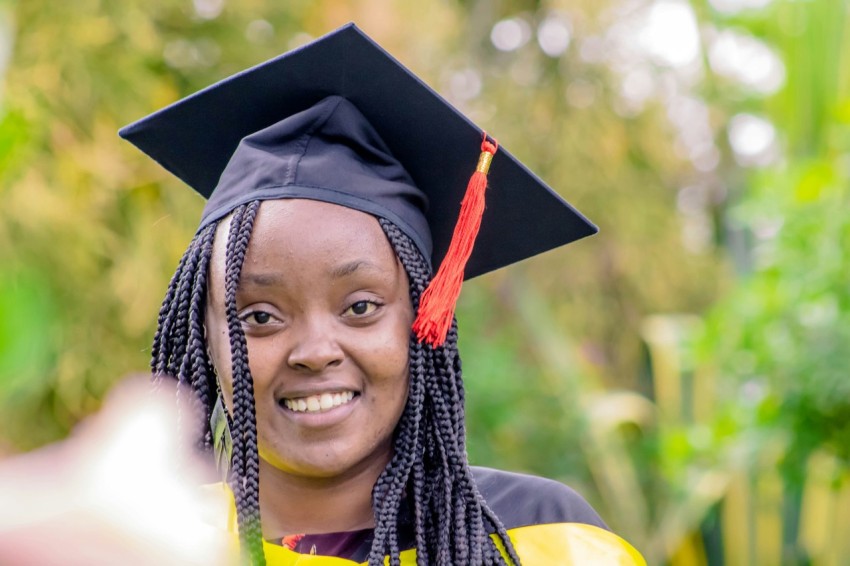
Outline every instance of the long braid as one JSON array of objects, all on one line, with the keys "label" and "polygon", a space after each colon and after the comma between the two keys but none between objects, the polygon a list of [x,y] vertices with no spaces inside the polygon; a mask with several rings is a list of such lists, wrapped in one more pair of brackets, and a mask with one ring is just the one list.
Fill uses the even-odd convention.
[{"label": "long braid", "polygon": [[[151,367],[155,384],[167,377],[177,379],[180,385],[177,390],[178,399],[191,389],[196,394],[190,397],[193,406],[209,421],[212,404],[210,389],[215,387],[211,363],[208,357],[203,332],[206,303],[206,281],[216,226],[208,226],[197,234],[182,257],[168,287],[158,318],[158,327],[153,341]],[[207,449],[212,445],[209,427],[205,426],[198,442],[199,449]],[[177,423],[178,435],[183,426],[181,417]]]},{"label": "long braid", "polygon": [[[177,379],[181,384],[190,385],[208,423],[215,397],[216,386],[212,363],[207,352],[204,324],[209,266],[217,225],[212,224],[199,231],[184,254],[170,283],[158,319],[158,327],[153,343],[151,367],[156,380],[166,376]],[[233,423],[234,455],[232,486],[236,500],[240,538],[253,564],[264,564],[259,513],[259,468],[253,395],[253,385],[248,367],[244,334],[237,318],[235,329],[231,319],[235,317],[235,289],[259,204],[254,203],[242,207],[234,213],[226,252],[227,276],[226,302],[232,312],[227,313],[233,363],[234,413]],[[204,433],[198,444],[205,448],[211,448],[211,433],[208,426],[203,426]]]},{"label": "long braid", "polygon": [[[208,270],[216,231],[216,225],[209,225],[200,234],[200,257],[191,296],[189,317],[190,329],[186,359],[190,360],[187,379],[196,395],[195,399],[204,418],[203,423],[209,423],[217,387],[214,370],[207,354],[205,331],[205,324]],[[204,449],[212,449],[212,433],[209,427],[203,426],[203,435],[199,442],[199,446]]]},{"label": "long braid", "polygon": [[185,376],[180,376],[180,369],[186,354],[188,345],[187,341],[189,332],[188,323],[193,282],[197,272],[197,266],[201,258],[200,248],[203,238],[194,238],[193,243],[193,253],[188,257],[184,266],[183,274],[179,280],[174,297],[174,301],[177,307],[171,330],[174,349],[166,361],[165,370],[168,375],[178,377],[179,385],[186,385]]},{"label": "long braid", "polygon": [[169,329],[175,316],[174,298],[180,279],[185,273],[185,265],[190,256],[195,252],[197,235],[182,256],[175,272],[170,281],[158,316],[157,329],[153,339],[151,365],[151,370],[154,376],[162,375],[165,369],[165,359],[168,355]]},{"label": "long braid", "polygon": [[[370,556],[370,561],[375,560],[383,565],[383,557],[388,553],[391,558],[391,564],[398,564],[398,533],[399,511],[412,466],[418,455],[416,447],[421,436],[420,428],[422,401],[424,396],[425,365],[414,361],[411,365],[408,401],[396,433],[393,456],[387,467],[378,479],[373,492],[373,504],[376,520],[375,539]],[[415,360],[421,357],[421,346],[417,344],[415,348],[411,344],[411,359]]]},{"label": "long braid", "polygon": [[[376,484],[376,526],[369,566],[383,565],[385,555],[390,555],[390,564],[397,564],[400,551],[392,533],[398,521],[397,512],[387,508],[398,504],[406,488],[412,491],[414,527],[418,564],[507,564],[483,525],[485,518],[505,549],[511,564],[520,565],[520,560],[501,522],[488,506],[475,484],[465,451],[464,395],[458,351],[456,322],[453,323],[445,344],[435,349],[420,344],[411,335],[410,358],[410,397],[398,427],[394,457]],[[415,309],[430,277],[430,270],[421,255],[406,235],[390,222],[380,219],[380,223],[409,277],[411,298]],[[413,427],[406,424],[410,418],[420,419]],[[418,388],[420,383],[424,386],[420,396]]]},{"label": "long braid", "polygon": [[[179,357],[175,361],[175,366],[179,368],[176,377],[181,385],[190,385],[196,376],[193,372],[193,366],[196,356],[184,354],[191,348],[195,350],[204,345],[203,327],[204,323],[204,311],[199,308],[205,301],[206,290],[207,270],[215,230],[207,226],[199,236],[197,241],[198,253],[194,261],[187,263],[187,270],[191,269],[195,274],[194,280],[189,280],[186,286],[188,290],[187,297],[188,309],[185,315],[177,317],[175,327],[187,326],[187,331],[177,334],[186,336],[186,341],[182,349],[184,355]],[[177,355],[182,350],[178,350]]]},{"label": "long braid", "polygon": [[[414,524],[419,525],[424,524],[426,517],[426,510],[428,503],[425,492],[426,488],[426,482],[423,463],[424,455],[424,450],[422,450],[422,456],[415,461],[412,471],[412,500],[421,502],[421,505],[414,505]],[[417,561],[418,565],[425,565],[430,564],[430,556],[426,542],[424,529],[415,528],[415,540],[417,551]]]},{"label": "long braid", "polygon": [[[410,380],[408,400],[397,430],[394,446],[394,454],[390,463],[378,479],[373,494],[376,524],[373,543],[369,560],[369,564],[383,564],[384,556],[388,554],[392,566],[399,563],[399,552],[397,536],[398,514],[410,473],[417,458],[424,397],[424,383],[427,376],[426,349],[411,335],[409,350],[409,368]],[[427,282],[430,274],[427,266],[421,265],[414,269],[406,268],[410,282],[410,294],[414,310],[418,307],[419,297]],[[402,253],[409,255],[416,253],[409,239],[402,237],[397,241],[400,248],[395,250],[398,256]],[[392,230],[397,234],[401,234],[395,226],[381,219],[381,224],[385,231]]]},{"label": "long braid", "polygon": [[[238,402],[237,397],[245,393],[242,387],[237,393],[236,383],[244,374],[244,367],[238,360],[238,353],[234,356],[234,340],[238,342],[239,329],[238,317],[234,316],[236,328],[231,328],[231,305],[235,311],[235,296],[241,268],[235,273],[231,269],[232,259],[245,209],[244,205],[235,209],[231,217],[229,229],[225,247],[225,279],[224,283],[225,293],[224,303],[231,351],[231,368],[233,388],[233,408],[231,433],[233,440],[230,471],[230,479],[234,498],[237,504],[237,515],[240,534],[240,538],[244,537],[245,531],[242,527],[244,519],[244,508],[239,505],[242,491],[241,483],[236,478],[244,468],[245,448],[240,431],[241,427],[244,423],[244,415],[237,416],[235,408]],[[232,295],[233,301],[228,299]]]},{"label": "long braid", "polygon": [[[453,320],[447,339],[448,347],[438,348],[434,353],[439,376],[440,392],[445,398],[440,405],[441,410],[447,411],[446,420],[451,423],[451,439],[454,444],[452,450],[462,456],[451,459],[452,475],[460,483],[459,490],[478,493],[471,477],[466,471],[468,467],[465,449],[465,416],[463,400],[463,385],[460,376],[460,359],[457,349],[457,323]],[[485,530],[480,505],[471,505],[468,510],[464,499],[457,499],[454,504],[454,533],[459,533],[468,538],[480,540]],[[482,552],[484,544],[473,544],[471,550],[470,563],[482,563]]]},{"label": "long braid", "polygon": [[175,334],[175,321],[182,314],[178,312],[182,308],[188,308],[187,304],[179,302],[179,290],[192,275],[191,271],[186,268],[187,264],[197,261],[198,236],[196,235],[181,259],[177,270],[170,283],[160,311],[158,326],[152,349],[151,369],[154,376],[175,375],[168,371],[170,360],[174,358],[175,351],[180,345]]},{"label": "long braid", "polygon": [[252,564],[265,565],[263,549],[259,499],[259,463],[253,381],[248,362],[247,342],[236,309],[236,293],[242,268],[260,201],[254,201],[237,208],[233,215],[227,243],[225,286],[225,308],[231,349],[233,388],[233,429],[234,444],[231,483],[236,502],[240,539],[243,549],[250,558]]},{"label": "long braid", "polygon": [[[442,383],[444,392],[448,394],[450,398],[449,406],[453,409],[452,420],[460,451],[463,455],[462,461],[458,458],[453,459],[456,468],[467,467],[465,447],[465,417],[464,413],[465,401],[465,393],[461,376],[461,360],[457,350],[457,323],[453,321],[446,342],[446,347],[435,350],[435,354],[440,358],[439,366],[446,371],[441,373],[445,378]],[[515,564],[520,563],[513,546],[505,543],[509,538],[506,531],[497,516],[489,508],[481,495],[474,486],[474,481],[469,474],[462,473],[457,469],[458,476],[467,490],[474,489],[480,502],[478,506],[473,506],[474,515],[469,525],[477,525],[482,520],[481,513],[493,527],[508,553],[508,555]]]}]

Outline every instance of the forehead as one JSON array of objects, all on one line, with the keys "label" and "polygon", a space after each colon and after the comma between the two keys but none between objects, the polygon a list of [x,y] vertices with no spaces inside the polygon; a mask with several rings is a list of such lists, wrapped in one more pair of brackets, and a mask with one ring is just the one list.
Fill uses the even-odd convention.
[{"label": "forehead", "polygon": [[[336,257],[341,261],[353,255],[357,255],[375,262],[386,262],[395,266],[397,259],[377,219],[369,214],[339,205],[306,199],[280,199],[263,201],[258,211],[250,238],[244,269],[249,269],[253,264],[271,262],[284,261],[288,263],[299,260],[333,262]],[[215,239],[214,260],[222,268],[231,216],[220,222]]]}]

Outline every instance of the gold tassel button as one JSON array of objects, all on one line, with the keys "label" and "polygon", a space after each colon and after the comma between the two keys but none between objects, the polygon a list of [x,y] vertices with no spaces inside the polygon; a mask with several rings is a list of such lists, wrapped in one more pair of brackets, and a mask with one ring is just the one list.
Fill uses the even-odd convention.
[{"label": "gold tassel button", "polygon": [[493,158],[493,154],[487,151],[483,151],[480,156],[476,169],[476,172],[479,172],[487,176]]}]

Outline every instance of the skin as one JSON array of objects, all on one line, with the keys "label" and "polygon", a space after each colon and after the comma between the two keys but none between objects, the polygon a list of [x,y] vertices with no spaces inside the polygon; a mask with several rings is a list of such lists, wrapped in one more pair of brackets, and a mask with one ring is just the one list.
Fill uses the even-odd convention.
[{"label": "skin", "polygon": [[[370,491],[392,455],[392,436],[407,401],[409,340],[413,316],[407,276],[374,216],[336,205],[311,200],[289,199],[264,202],[259,209],[237,291],[237,311],[245,331],[254,386],[260,461],[260,498],[264,538],[274,538],[293,533],[324,533],[374,527]],[[232,408],[232,383],[229,340],[224,305],[225,250],[229,220],[219,227],[213,252],[206,319],[208,342],[227,406]],[[339,391],[354,392],[354,399],[342,406],[319,413],[300,413],[287,408],[283,400]]]}]

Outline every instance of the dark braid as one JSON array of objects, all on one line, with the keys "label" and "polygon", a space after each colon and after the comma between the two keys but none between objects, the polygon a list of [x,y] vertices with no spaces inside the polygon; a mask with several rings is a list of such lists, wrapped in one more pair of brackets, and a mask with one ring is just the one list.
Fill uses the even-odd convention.
[{"label": "dark braid", "polygon": [[233,392],[233,452],[232,471],[230,484],[235,496],[240,539],[243,550],[255,565],[265,565],[262,536],[259,497],[259,463],[253,381],[249,366],[246,340],[236,308],[236,294],[241,271],[260,201],[255,201],[237,208],[233,215],[227,243],[225,283],[225,308],[231,348]]},{"label": "dark braid", "polygon": [[[209,266],[217,225],[212,223],[199,231],[184,254],[170,283],[158,319],[158,328],[154,338],[151,366],[155,379],[170,376],[191,387],[208,424],[215,399],[216,383],[212,363],[207,352],[204,326]],[[233,215],[227,242],[225,296],[231,347],[234,399],[233,415],[231,432],[234,439],[231,486],[235,496],[241,544],[253,564],[265,564],[259,513],[259,467],[252,381],[248,367],[245,337],[235,313],[235,291],[259,203],[255,202],[238,208]],[[210,450],[212,442],[209,426],[205,424],[199,445]]]},{"label": "dark braid", "polygon": [[[435,349],[421,344],[411,334],[409,360],[409,398],[395,433],[393,456],[373,488],[373,508],[376,524],[369,566],[382,566],[387,555],[391,565],[400,565],[399,526],[405,501],[411,509],[418,564],[443,566],[455,564],[506,565],[505,560],[487,532],[495,532],[513,565],[521,564],[504,528],[477,489],[465,452],[464,393],[457,344],[457,329],[454,321],[445,344]],[[233,213],[226,246],[225,269],[225,303],[232,361],[233,391],[231,486],[236,503],[240,542],[252,564],[265,564],[259,506],[259,463],[254,395],[244,332],[237,316],[235,297],[259,202],[239,206]],[[208,423],[217,385],[204,334],[208,273],[217,224],[211,224],[199,231],[182,258],[169,285],[158,320],[158,328],[154,338],[151,366],[155,377],[171,376],[194,391]],[[405,269],[410,282],[410,297],[415,310],[430,279],[430,268],[410,239],[392,223],[380,218],[380,224]],[[208,425],[199,444],[208,449],[212,446]]]},{"label": "dark braid", "polygon": [[[152,348],[151,368],[156,382],[166,376],[175,377],[181,385],[188,385],[195,393],[202,412],[208,422],[212,406],[210,390],[215,388],[211,365],[207,355],[203,333],[206,299],[206,280],[216,226],[207,226],[196,235],[181,259],[176,272],[170,283],[159,314],[158,325]],[[207,430],[199,443],[201,448],[209,448],[211,439]],[[182,321],[183,329],[178,326],[178,321]],[[178,389],[179,396],[184,386]]]},{"label": "dark braid", "polygon": [[[215,227],[211,226],[204,229],[199,239],[198,258],[195,278],[192,286],[187,319],[189,326],[186,349],[177,376],[179,385],[184,385],[196,394],[190,397],[195,407],[199,409],[205,417],[205,422],[209,422],[211,408],[214,402],[211,386],[214,381],[213,371],[207,358],[204,328],[208,270],[215,234]],[[203,448],[212,447],[212,438],[208,427],[204,427],[205,431],[199,445]],[[177,388],[179,393],[182,388]]]},{"label": "dark braid", "polygon": [[[387,554],[391,564],[399,564],[399,551],[396,534],[400,501],[406,495],[412,501],[418,565],[493,564],[502,565],[506,563],[487,533],[484,519],[497,534],[512,564],[519,565],[520,561],[501,522],[487,506],[474,481],[465,450],[464,395],[457,344],[457,327],[454,321],[444,346],[433,349],[421,344],[411,334],[410,349],[410,394],[397,430],[393,458],[376,483],[374,497],[376,526],[369,566],[381,566]],[[409,238],[392,223],[380,218],[380,223],[409,277],[411,299],[415,310],[430,277],[430,269]]]},{"label": "dark braid", "polygon": [[188,306],[178,300],[179,290],[192,275],[192,271],[187,269],[187,265],[198,261],[198,246],[199,236],[196,235],[186,252],[181,259],[177,271],[171,281],[160,312],[157,332],[154,339],[151,367],[154,376],[175,375],[168,371],[170,360],[174,358],[175,349],[180,346],[175,329],[175,320],[182,314],[184,318],[186,313],[179,313],[181,309],[186,310]]}]

